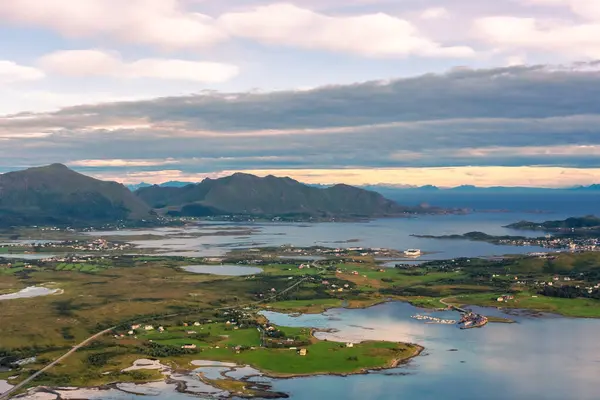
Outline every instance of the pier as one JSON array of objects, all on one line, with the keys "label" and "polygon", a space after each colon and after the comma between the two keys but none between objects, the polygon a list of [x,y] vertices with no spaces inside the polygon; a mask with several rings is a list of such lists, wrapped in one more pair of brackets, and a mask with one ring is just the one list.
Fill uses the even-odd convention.
[{"label": "pier", "polygon": [[452,309],[458,311],[463,314],[466,314],[470,312],[470,311],[464,309],[449,303],[446,300],[449,298],[442,298],[444,299],[440,299],[440,302],[445,305],[450,309]]}]

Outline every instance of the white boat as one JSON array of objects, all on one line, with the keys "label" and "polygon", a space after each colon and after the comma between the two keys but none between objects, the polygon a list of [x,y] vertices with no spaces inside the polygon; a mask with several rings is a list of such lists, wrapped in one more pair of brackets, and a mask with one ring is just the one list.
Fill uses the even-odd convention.
[{"label": "white boat", "polygon": [[404,253],[405,255],[411,257],[418,257],[422,254],[420,249],[408,249],[404,251]]}]

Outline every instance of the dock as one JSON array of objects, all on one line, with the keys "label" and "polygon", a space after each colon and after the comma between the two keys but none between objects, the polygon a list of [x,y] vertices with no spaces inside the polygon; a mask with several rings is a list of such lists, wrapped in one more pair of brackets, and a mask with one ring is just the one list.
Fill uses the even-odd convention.
[{"label": "dock", "polygon": [[445,299],[441,299],[440,302],[441,303],[445,305],[450,309],[455,310],[463,314],[466,314],[470,312],[470,311],[467,310],[454,305],[447,302],[446,301],[447,298],[443,298]]}]

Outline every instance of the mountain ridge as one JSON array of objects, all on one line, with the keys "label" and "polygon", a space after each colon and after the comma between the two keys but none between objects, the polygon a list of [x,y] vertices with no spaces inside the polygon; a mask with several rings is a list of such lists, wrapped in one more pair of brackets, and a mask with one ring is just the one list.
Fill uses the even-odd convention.
[{"label": "mountain ridge", "polygon": [[152,217],[150,208],[120,183],[102,181],[76,172],[61,164],[51,164],[51,165],[0,174],[0,226],[54,224],[58,225],[87,224],[93,222],[114,222],[120,220],[139,220]]},{"label": "mountain ridge", "polygon": [[[471,185],[461,185],[454,187],[441,187],[434,185],[424,185],[420,186],[414,185],[399,185],[376,184],[372,185],[361,185],[353,186],[371,191],[386,190],[409,191],[504,191],[600,191],[600,184],[583,185],[566,187],[548,188],[544,187],[506,186],[492,186],[486,187]],[[163,187],[181,187],[192,184],[193,185],[201,182],[173,181],[166,181],[156,185]],[[132,191],[145,187],[155,186],[145,182],[141,182],[136,184],[131,184],[125,185]],[[312,184],[305,184],[308,186],[322,188],[328,188],[336,185]]]},{"label": "mountain ridge", "polygon": [[340,184],[325,188],[311,187],[288,177],[276,177],[272,175],[261,177],[243,173],[236,173],[230,176],[216,179],[205,178],[202,182],[181,187],[163,187],[156,185],[139,189],[134,193],[152,207],[174,215],[191,216],[232,215],[266,215],[270,216],[299,215],[317,217],[375,217],[396,216],[408,213],[436,212],[435,209],[402,206],[376,192],[370,191],[344,184]]}]

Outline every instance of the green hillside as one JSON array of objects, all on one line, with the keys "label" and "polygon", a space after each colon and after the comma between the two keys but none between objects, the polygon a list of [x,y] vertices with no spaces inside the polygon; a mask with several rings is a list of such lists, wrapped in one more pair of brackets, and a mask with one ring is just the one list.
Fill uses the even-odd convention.
[{"label": "green hillside", "polygon": [[431,211],[415,207],[403,207],[375,192],[365,190],[346,185],[338,185],[324,189],[308,186],[292,179],[269,176],[262,178],[247,174],[237,173],[231,176],[214,180],[207,179],[198,184],[185,186],[181,188],[152,186],[139,189],[135,193],[149,205],[154,208],[168,210],[172,213],[188,216],[200,216],[230,214],[257,215],[288,215],[358,217],[372,217],[393,216],[408,213]]},{"label": "green hillside", "polygon": [[151,217],[150,210],[146,204],[134,195],[124,186],[115,182],[106,182],[91,178],[73,171],[61,164],[54,164],[49,166],[33,168],[0,175],[0,226],[53,224],[58,225],[71,225],[105,222],[115,222],[121,220],[137,220]]}]

